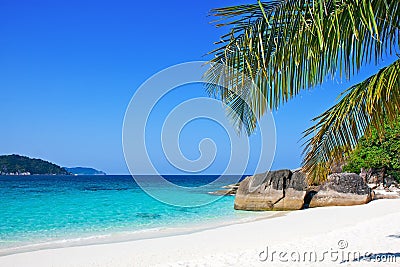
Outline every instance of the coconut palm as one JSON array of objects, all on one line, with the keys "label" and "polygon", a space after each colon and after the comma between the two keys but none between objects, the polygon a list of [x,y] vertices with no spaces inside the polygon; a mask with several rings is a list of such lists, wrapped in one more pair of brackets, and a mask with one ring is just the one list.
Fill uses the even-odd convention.
[{"label": "coconut palm", "polygon": [[[385,55],[395,55],[400,45],[400,1],[396,0],[277,0],[215,9],[210,12],[216,17],[217,27],[227,26],[231,29],[217,42],[218,48],[210,53],[216,55],[210,62],[211,66],[205,75],[208,91],[212,96],[220,97],[231,110],[229,114],[238,130],[251,134],[255,127],[257,119],[268,110],[274,110],[295,96],[302,90],[321,85],[327,78],[340,77],[348,80],[367,64],[379,64]],[[373,126],[383,135],[383,120],[393,121],[399,114],[400,104],[400,59],[397,60],[362,82],[351,87],[341,94],[339,102],[314,120],[314,126],[304,131],[305,146],[304,153],[303,168],[313,178],[321,179],[326,176],[328,166],[334,162],[343,158],[344,154],[355,147],[359,138],[367,134]],[[221,71],[221,64],[231,71],[227,75]]]}]

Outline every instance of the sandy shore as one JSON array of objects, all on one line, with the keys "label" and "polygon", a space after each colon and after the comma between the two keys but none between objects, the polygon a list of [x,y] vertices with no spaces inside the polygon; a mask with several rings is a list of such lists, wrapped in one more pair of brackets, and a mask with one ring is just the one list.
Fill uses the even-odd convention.
[{"label": "sandy shore", "polygon": [[16,254],[0,257],[0,267],[17,266],[43,267],[48,266],[170,266],[307,266],[311,265],[320,266],[400,266],[400,200],[378,200],[362,206],[318,208],[291,212],[284,216],[206,230],[189,234],[125,242],[43,250]]}]

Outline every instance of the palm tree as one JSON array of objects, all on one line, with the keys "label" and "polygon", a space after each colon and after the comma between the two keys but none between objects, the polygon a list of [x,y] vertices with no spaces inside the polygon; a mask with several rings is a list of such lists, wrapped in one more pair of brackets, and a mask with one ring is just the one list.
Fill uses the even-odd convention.
[{"label": "palm tree", "polygon": [[[276,0],[272,1],[214,9],[210,13],[217,18],[217,27],[229,26],[231,30],[216,43],[219,47],[210,53],[216,56],[210,61],[211,67],[205,74],[208,92],[212,95],[220,98],[234,111],[230,113],[238,130],[251,134],[256,126],[256,120],[268,110],[274,110],[298,94],[301,90],[311,88],[321,84],[328,78],[339,76],[348,80],[367,64],[379,64],[386,55],[395,55],[400,45],[400,1],[396,0]],[[384,130],[383,125],[384,117],[390,122],[399,116],[400,102],[400,59],[397,60],[362,82],[351,87],[341,94],[338,103],[316,118],[312,127],[304,131],[305,147],[304,151],[303,168],[312,180],[326,177],[329,165],[338,160],[355,147],[360,137],[367,136],[371,128],[375,127],[381,135]],[[221,63],[233,70],[228,80],[222,75],[218,67]],[[242,77],[250,77],[254,86],[244,82]],[[224,85],[219,87],[216,83]]]}]

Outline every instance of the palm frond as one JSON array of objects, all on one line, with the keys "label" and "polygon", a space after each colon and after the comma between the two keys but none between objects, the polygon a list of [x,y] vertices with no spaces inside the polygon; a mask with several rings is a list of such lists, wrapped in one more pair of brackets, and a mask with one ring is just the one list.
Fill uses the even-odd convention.
[{"label": "palm frond", "polygon": [[[380,61],[385,52],[393,53],[394,47],[400,45],[400,1],[376,0],[281,0],[277,1],[262,2],[252,5],[245,5],[214,9],[211,14],[217,18],[217,27],[227,26],[231,28],[230,32],[222,36],[220,41],[215,44],[222,45],[210,53],[216,56],[211,61],[211,67],[205,74],[206,87],[210,95],[221,97],[229,105],[231,99],[245,91],[250,91],[242,96],[247,97],[241,102],[255,108],[256,112],[243,113],[244,107],[236,102],[232,108],[235,124],[240,130],[243,125],[249,134],[254,130],[255,124],[240,121],[253,121],[263,115],[268,108],[274,110],[304,89],[319,85],[328,77],[338,74],[348,79],[360,69],[363,64]],[[221,74],[218,64],[226,65],[229,71]],[[254,85],[244,82],[250,78]]]},{"label": "palm frond", "polygon": [[341,99],[337,104],[315,119],[316,123],[314,126],[304,131],[304,138],[307,139],[304,151],[303,170],[308,173],[315,174],[321,166],[327,167],[334,161],[341,158],[346,153],[354,148],[360,138],[366,134],[367,138],[372,125],[377,130],[378,134],[383,135],[385,131],[383,121],[394,122],[400,113],[400,59],[390,65],[380,70],[377,74],[373,75],[364,81],[358,84],[353,86],[344,92]]}]

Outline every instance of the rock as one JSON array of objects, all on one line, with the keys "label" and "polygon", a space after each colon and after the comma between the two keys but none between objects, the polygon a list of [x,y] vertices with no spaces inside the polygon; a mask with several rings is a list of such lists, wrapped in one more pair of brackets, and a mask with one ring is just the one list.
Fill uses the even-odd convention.
[{"label": "rock", "polygon": [[222,196],[226,195],[230,195],[232,196],[236,194],[236,190],[230,189],[226,189],[224,190],[219,190],[211,192],[208,192],[209,194],[214,195]]},{"label": "rock", "polygon": [[224,186],[221,188],[229,189],[233,189],[237,190],[240,184],[241,183],[235,183],[237,184],[232,184]]},{"label": "rock", "polygon": [[400,193],[395,191],[390,191],[383,189],[377,189],[372,192],[374,192],[374,196],[373,198],[374,200],[381,199],[396,199],[400,198]]},{"label": "rock", "polygon": [[341,160],[339,161],[333,162],[330,166],[330,172],[333,173],[342,173],[343,169],[343,168],[346,164],[347,163],[343,160]]},{"label": "rock", "polygon": [[304,191],[307,190],[308,186],[307,181],[307,177],[305,173],[299,170],[293,172],[291,177],[289,180],[288,188],[293,189],[300,191]]},{"label": "rock", "polygon": [[[368,175],[368,171],[363,168],[361,168],[361,170],[360,174],[359,174],[361,178],[362,178],[365,183],[368,183],[368,179],[367,177]],[[373,183],[369,183],[370,184],[375,184]]]},{"label": "rock", "polygon": [[385,183],[386,187],[396,186],[398,185],[397,181],[393,176],[389,175],[388,175],[386,176],[385,177]]},{"label": "rock", "polygon": [[208,192],[209,194],[214,195],[221,195],[219,196],[226,195],[235,195],[239,187],[240,183],[235,183],[237,184],[232,184],[221,187],[223,188],[223,190],[219,190],[212,192]]},{"label": "rock", "polygon": [[382,182],[382,178],[384,177],[384,171],[381,169],[369,168],[371,169],[366,170],[363,168],[362,167],[360,175],[364,180],[366,183],[373,184],[378,184]]},{"label": "rock", "polygon": [[293,173],[289,170],[281,170],[277,171],[272,171],[247,177],[241,182],[236,194],[234,208],[241,210],[250,210],[254,211],[269,210],[297,210],[302,208],[304,204],[304,198],[306,194],[307,184],[305,174],[299,171]]},{"label": "rock", "polygon": [[328,176],[328,180],[317,188],[317,192],[312,198],[310,202],[309,207],[340,206],[345,206],[365,204],[372,200],[372,195],[371,190],[365,182],[362,177],[356,174],[352,173],[336,173]]},{"label": "rock", "polygon": [[397,187],[397,183],[392,183],[389,188],[387,188],[382,185],[381,185],[373,190],[374,194],[374,198],[372,199],[396,199],[400,198],[400,188]]},{"label": "rock", "polygon": [[392,185],[398,186],[399,185],[397,181],[389,172],[386,168],[371,168],[367,170],[366,171],[363,167],[361,170],[360,176],[369,184],[382,184],[382,182],[385,187],[389,187]]}]

